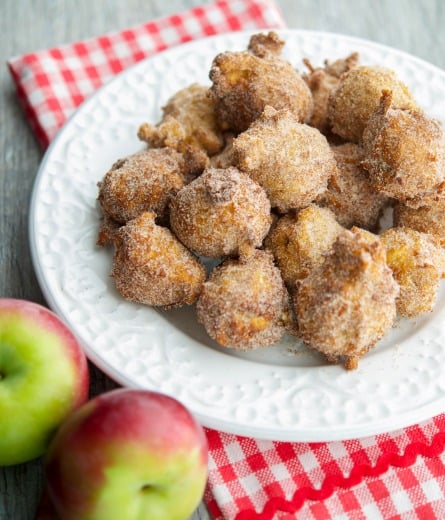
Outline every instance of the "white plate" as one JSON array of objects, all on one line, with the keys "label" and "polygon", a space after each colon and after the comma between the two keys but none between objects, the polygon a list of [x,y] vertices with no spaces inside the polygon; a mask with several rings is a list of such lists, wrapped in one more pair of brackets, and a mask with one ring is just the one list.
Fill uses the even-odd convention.
[{"label": "white plate", "polygon": [[[158,122],[160,108],[173,93],[195,81],[209,85],[208,73],[212,59],[219,51],[245,49],[250,33],[232,33],[182,45],[138,64],[118,76],[83,104],[60,132],[44,158],[35,183],[30,212],[30,240],[34,264],[41,287],[51,307],[62,316],[81,340],[90,359],[107,374],[123,385],[153,389],[172,395],[184,403],[204,425],[231,433],[276,440],[323,441],[360,437],[392,430],[426,419],[445,410],[445,297],[443,289],[434,313],[420,319],[399,322],[389,335],[362,359],[357,370],[349,372],[340,367],[327,364],[323,358],[287,338],[278,346],[243,354],[220,348],[210,340],[195,318],[193,307],[166,312],[126,302],[118,295],[109,276],[113,251],[95,246],[100,214],[96,207],[97,183],[116,159],[142,148],[136,136],[137,129],[143,121]],[[366,41],[333,34],[289,30],[279,32],[286,40],[285,55],[299,70],[303,70],[302,58],[307,57],[318,66],[358,50],[362,63],[378,64],[393,68],[412,90],[421,106],[432,116],[445,123],[445,72],[405,53]]]}]

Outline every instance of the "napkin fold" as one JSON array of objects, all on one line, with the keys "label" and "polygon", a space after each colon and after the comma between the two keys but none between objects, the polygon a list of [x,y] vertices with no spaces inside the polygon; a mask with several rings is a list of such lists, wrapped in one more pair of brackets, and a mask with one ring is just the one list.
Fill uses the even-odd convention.
[{"label": "napkin fold", "polygon": [[[205,500],[214,519],[263,520],[300,518],[306,520],[359,519],[445,519],[445,415],[440,415],[421,424],[386,434],[353,440],[323,443],[306,443],[276,442],[253,439],[206,429],[209,446],[209,476]],[[220,0],[181,13],[151,21],[135,27],[75,43],[11,58],[7,63],[17,89],[17,95],[26,116],[42,148],[46,148],[61,126],[81,102],[111,78],[132,64],[169,47],[194,39],[229,31],[249,29],[278,29],[284,27],[284,20],[273,0]]]}]

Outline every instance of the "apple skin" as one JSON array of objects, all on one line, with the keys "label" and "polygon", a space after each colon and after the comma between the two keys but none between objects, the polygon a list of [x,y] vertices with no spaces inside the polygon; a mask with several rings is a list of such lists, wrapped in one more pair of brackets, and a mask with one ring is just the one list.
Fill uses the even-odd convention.
[{"label": "apple skin", "polygon": [[94,398],[71,415],[56,434],[46,454],[45,469],[48,492],[58,514],[65,520],[98,520],[116,518],[120,520],[187,520],[202,499],[207,478],[208,445],[203,429],[184,406],[172,397],[153,391],[126,388],[110,391]]},{"label": "apple skin", "polygon": [[89,379],[87,359],[78,341],[65,324],[50,310],[36,303],[20,299],[0,298],[0,466],[22,463],[42,455],[46,450],[51,438],[66,416],[88,399]]}]

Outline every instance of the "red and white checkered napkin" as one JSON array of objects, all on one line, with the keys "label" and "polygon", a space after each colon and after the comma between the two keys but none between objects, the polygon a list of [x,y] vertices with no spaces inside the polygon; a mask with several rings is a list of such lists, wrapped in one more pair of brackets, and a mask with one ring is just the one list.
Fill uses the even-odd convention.
[{"label": "red and white checkered napkin", "polygon": [[390,433],[354,440],[323,443],[295,443],[258,440],[207,430],[210,447],[209,484],[206,494],[206,501],[212,516],[219,519],[306,520],[415,520],[445,520],[445,413],[424,423]]},{"label": "red and white checkered napkin", "polygon": [[[213,517],[242,520],[249,519],[359,519],[445,519],[445,415],[441,415],[422,424],[389,434],[342,442],[318,443],[296,443],[263,441],[207,430],[210,449],[210,471],[206,500]],[[85,98],[110,78],[135,62],[173,45],[203,36],[241,29],[279,28],[284,26],[283,18],[272,0],[221,0],[213,3],[130,29],[85,41],[10,59],[9,66],[27,117],[42,146],[46,147],[64,121]]]},{"label": "red and white checkered napkin", "polygon": [[272,0],[221,0],[179,14],[148,22],[139,26],[68,45],[32,53],[10,59],[8,63],[12,75],[17,87],[18,96],[34,132],[42,147],[46,148],[60,127],[82,101],[115,75],[136,62],[175,45],[198,38],[231,31],[266,28],[279,28],[284,26],[282,15]]}]

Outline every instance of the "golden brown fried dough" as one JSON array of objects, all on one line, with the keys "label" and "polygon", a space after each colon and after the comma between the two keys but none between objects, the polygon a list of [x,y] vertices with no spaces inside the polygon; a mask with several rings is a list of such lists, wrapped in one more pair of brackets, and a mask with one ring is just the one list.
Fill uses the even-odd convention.
[{"label": "golden brown fried dough", "polygon": [[432,311],[436,301],[440,280],[444,273],[445,261],[444,250],[439,247],[432,236],[406,227],[397,227],[385,231],[380,237],[387,251],[387,262],[393,273],[400,287],[400,292],[397,302],[397,310],[400,315],[408,317],[414,317]]},{"label": "golden brown fried dough", "polygon": [[217,168],[227,168],[234,165],[233,150],[233,146],[234,136],[230,133],[225,134],[225,142],[224,147],[219,153],[215,155],[210,158],[210,166]]},{"label": "golden brown fried dough", "polygon": [[251,36],[248,46],[248,51],[260,58],[281,58],[282,50],[285,44],[284,40],[282,40],[276,32],[272,31],[268,33],[259,33]]},{"label": "golden brown fried dough", "polygon": [[333,132],[347,141],[359,143],[366,125],[370,117],[375,111],[379,105],[381,94],[384,89],[392,92],[392,103],[394,108],[411,109],[416,107],[416,103],[407,86],[397,78],[395,72],[385,67],[360,65],[353,68],[341,76],[338,86],[330,92],[328,104],[328,116]]},{"label": "golden brown fried dough", "polygon": [[[409,318],[432,310],[440,280],[445,272],[445,234],[445,136],[438,122],[425,116],[406,87],[391,69],[359,65],[357,52],[316,69],[304,59],[309,72],[302,77],[282,55],[284,42],[274,31],[252,35],[245,52],[223,52],[214,58],[210,71],[211,87],[193,84],[175,93],[162,108],[162,117],[156,125],[142,124],[137,135],[148,144],[147,149],[116,162],[100,183],[98,200],[104,217],[97,244],[115,244],[112,274],[117,289],[126,300],[167,309],[197,302],[197,316],[210,336],[222,346],[243,351],[276,344],[286,331],[302,338],[306,344],[349,369],[391,328],[397,311]],[[378,237],[365,229],[376,230],[383,208],[390,203],[394,210],[393,227]],[[220,263],[205,282],[205,268],[195,254],[217,258]]]},{"label": "golden brown fried dough", "polygon": [[396,203],[394,207],[394,226],[408,227],[418,231],[430,234],[434,236],[442,247],[445,247],[445,198],[440,198],[437,200],[433,201],[427,206],[422,206],[418,208],[410,208],[401,203]]},{"label": "golden brown fried dough", "polygon": [[279,342],[290,322],[289,296],[285,288],[278,269],[274,265],[272,255],[265,251],[255,250],[236,259],[230,259],[217,266],[202,287],[201,293],[197,303],[197,316],[209,335],[222,346],[242,350],[272,345]]},{"label": "golden brown fried dough", "polygon": [[438,191],[443,190],[445,183],[445,134],[439,122],[428,117],[421,110],[403,110],[392,108],[393,95],[388,91],[383,91],[379,107],[370,119],[363,135],[364,160],[362,164],[368,170],[371,183],[380,192],[403,202],[412,207],[418,207],[424,204],[424,198],[430,196],[436,197]]},{"label": "golden brown fried dough", "polygon": [[98,200],[103,213],[107,218],[122,224],[136,217],[145,211],[153,211],[159,219],[165,218],[169,202],[172,196],[183,187],[186,181],[185,175],[187,172],[186,165],[183,155],[169,148],[142,150],[141,151],[115,162],[99,184],[99,191]]},{"label": "golden brown fried dough", "polygon": [[174,236],[168,229],[155,224],[155,213],[146,212],[122,226],[115,236],[115,252],[112,273],[117,289],[124,298],[131,301],[152,306],[159,306],[170,308],[193,303],[198,297],[202,284],[205,279],[205,269],[198,259],[187,250]]},{"label": "golden brown fried dough", "polygon": [[316,202],[332,210],[341,225],[348,228],[355,226],[370,230],[375,230],[383,210],[389,203],[388,197],[376,191],[370,182],[368,173],[363,167],[361,163],[364,157],[362,148],[354,143],[346,143],[342,145],[332,147],[337,164],[337,169],[329,180],[327,190],[318,198]]},{"label": "golden brown fried dough", "polygon": [[[278,54],[277,35],[267,37],[275,42],[269,46],[259,42],[262,37],[255,35],[250,44],[250,50],[256,52],[225,52],[217,55],[213,61],[210,73],[212,84],[210,91],[216,106],[216,111],[218,122],[223,130],[230,130],[236,133],[246,130],[262,113],[266,105],[279,109],[286,108],[293,114],[298,121],[304,122],[310,117],[313,107],[312,95],[307,85],[300,75],[289,62],[283,59]],[[271,45],[275,50],[271,51]]]},{"label": "golden brown fried dough", "polygon": [[332,151],[324,135],[318,130],[308,125],[299,123],[288,110],[277,111],[271,107],[266,107],[261,117],[233,141],[234,159],[239,168],[247,173],[267,191],[272,207],[283,213],[291,209],[299,209],[308,205],[326,190],[328,179],[336,171],[336,162]]},{"label": "golden brown fried dough", "polygon": [[325,60],[325,66],[314,68],[309,60],[305,59],[303,61],[306,66],[309,70],[309,73],[301,75],[308,85],[313,95],[314,107],[312,115],[307,123],[317,128],[327,136],[330,132],[330,123],[327,115],[329,94],[333,88],[337,87],[340,81],[340,76],[352,68],[358,65],[359,57],[358,53],[351,53],[347,58],[335,60],[332,64]]},{"label": "golden brown fried dough", "polygon": [[265,240],[265,247],[272,252],[282,275],[284,281],[291,292],[294,290],[296,281],[305,278],[311,270],[319,266],[324,261],[325,255],[330,249],[337,236],[343,228],[337,222],[333,213],[328,209],[319,207],[315,205],[311,205],[295,213],[291,212],[281,217],[273,226]]},{"label": "golden brown fried dough", "polygon": [[199,177],[182,189],[171,202],[170,211],[170,222],[172,229],[178,238],[188,247],[201,255],[209,257],[218,257],[238,254],[241,247],[246,244],[260,246],[271,225],[270,204],[265,191],[246,174],[233,167],[225,169],[209,168]]},{"label": "golden brown fried dough", "polygon": [[160,122],[155,126],[145,123],[139,128],[138,137],[153,147],[162,147],[167,146],[182,152],[189,146],[200,148],[210,155],[218,153],[223,148],[223,137],[216,120],[214,103],[208,92],[208,87],[195,83],[175,93],[163,108],[163,116]]},{"label": "golden brown fried dough", "polygon": [[100,246],[104,246],[110,243],[114,243],[115,234],[121,226],[120,224],[105,214],[102,219],[101,225],[99,229],[96,245]]},{"label": "golden brown fried dough", "polygon": [[349,369],[356,368],[358,361],[392,327],[396,314],[396,299],[399,290],[385,259],[385,250],[378,237],[358,228],[341,231],[334,243],[332,251],[321,265],[310,272],[308,276],[298,283],[293,300],[300,334],[305,343],[324,354],[331,362],[341,362]]}]

